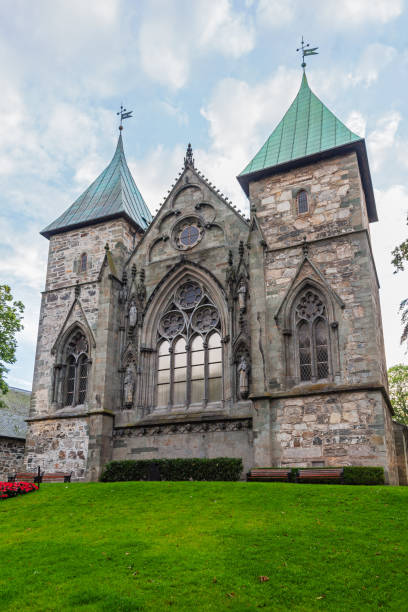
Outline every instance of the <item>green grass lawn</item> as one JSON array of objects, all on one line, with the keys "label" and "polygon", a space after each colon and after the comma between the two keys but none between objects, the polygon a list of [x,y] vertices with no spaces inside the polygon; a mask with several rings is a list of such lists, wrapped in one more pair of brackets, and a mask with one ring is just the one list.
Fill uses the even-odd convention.
[{"label": "green grass lawn", "polygon": [[[345,610],[407,610],[408,488],[262,483],[129,483],[80,483],[43,485],[40,491],[0,502],[0,610],[186,610]],[[261,582],[261,575],[270,578]]]}]

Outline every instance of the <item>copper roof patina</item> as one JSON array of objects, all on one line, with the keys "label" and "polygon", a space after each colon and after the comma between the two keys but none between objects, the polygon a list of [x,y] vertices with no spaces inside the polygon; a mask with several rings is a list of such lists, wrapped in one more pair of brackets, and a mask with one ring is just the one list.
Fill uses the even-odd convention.
[{"label": "copper roof patina", "polygon": [[370,221],[377,221],[377,216],[366,150],[365,141],[350,130],[323,104],[310,88],[305,73],[303,74],[301,86],[295,99],[278,125],[258,152],[237,178],[247,195],[249,191],[249,183],[253,180],[258,180],[268,175],[287,170],[296,166],[312,163],[324,158],[354,150],[357,154],[367,205]]},{"label": "copper roof patina", "polygon": [[107,167],[77,200],[59,217],[40,233],[47,238],[56,233],[75,228],[122,216],[126,218],[134,225],[143,230],[147,228],[153,218],[129,170],[123,149],[122,136],[120,135],[115,153],[110,163]]}]

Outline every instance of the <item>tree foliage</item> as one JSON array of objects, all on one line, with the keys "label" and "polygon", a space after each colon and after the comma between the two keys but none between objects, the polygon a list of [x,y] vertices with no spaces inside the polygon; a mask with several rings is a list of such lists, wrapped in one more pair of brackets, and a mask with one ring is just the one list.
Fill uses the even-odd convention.
[{"label": "tree foliage", "polygon": [[[16,333],[23,329],[22,321],[22,317],[24,310],[24,305],[19,301],[14,301],[9,285],[0,285],[0,391],[3,396],[8,390],[8,386],[5,380],[5,376],[8,371],[6,364],[10,364],[15,363],[16,359],[15,355],[17,344],[16,337]],[[0,398],[0,405],[4,404]]]},{"label": "tree foliage", "polygon": [[[404,271],[406,266],[408,262],[408,239],[407,239],[394,249],[392,253],[393,258],[391,263],[395,266],[394,274],[400,271]],[[402,344],[408,340],[408,297],[402,301],[400,305],[399,310],[401,317],[401,321],[403,328],[400,340]],[[407,224],[408,222],[408,216],[407,218]]]},{"label": "tree foliage", "polygon": [[388,372],[389,388],[391,402],[395,412],[394,421],[408,425],[408,366],[406,365],[399,364],[389,368]]}]

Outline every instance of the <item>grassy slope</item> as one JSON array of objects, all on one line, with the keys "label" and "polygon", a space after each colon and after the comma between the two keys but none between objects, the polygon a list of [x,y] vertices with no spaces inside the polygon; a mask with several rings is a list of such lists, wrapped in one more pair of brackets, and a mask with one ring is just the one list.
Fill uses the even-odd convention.
[{"label": "grassy slope", "polygon": [[[344,610],[407,609],[407,543],[408,488],[250,483],[188,483],[47,484],[36,493],[0,502],[0,608],[6,610],[177,610]],[[260,582],[259,576],[268,576],[270,581]]]}]

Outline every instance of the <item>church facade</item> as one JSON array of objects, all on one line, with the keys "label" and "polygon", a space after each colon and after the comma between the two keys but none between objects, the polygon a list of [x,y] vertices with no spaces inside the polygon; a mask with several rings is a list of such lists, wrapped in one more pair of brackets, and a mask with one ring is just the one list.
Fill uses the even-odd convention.
[{"label": "church facade", "polygon": [[384,466],[388,483],[397,484],[404,465],[397,453],[389,399],[377,276],[371,248],[369,223],[378,220],[364,141],[349,130],[316,98],[304,74],[297,97],[268,140],[238,178],[250,202],[250,219],[244,218],[197,168],[189,145],[182,170],[153,219],[127,167],[121,135],[112,162],[76,202],[41,233],[50,240],[47,277],[42,299],[25,465],[50,470],[72,471],[74,480],[96,480],[107,462],[113,459],[242,456],[245,471],[256,466],[322,466],[365,465]]}]

